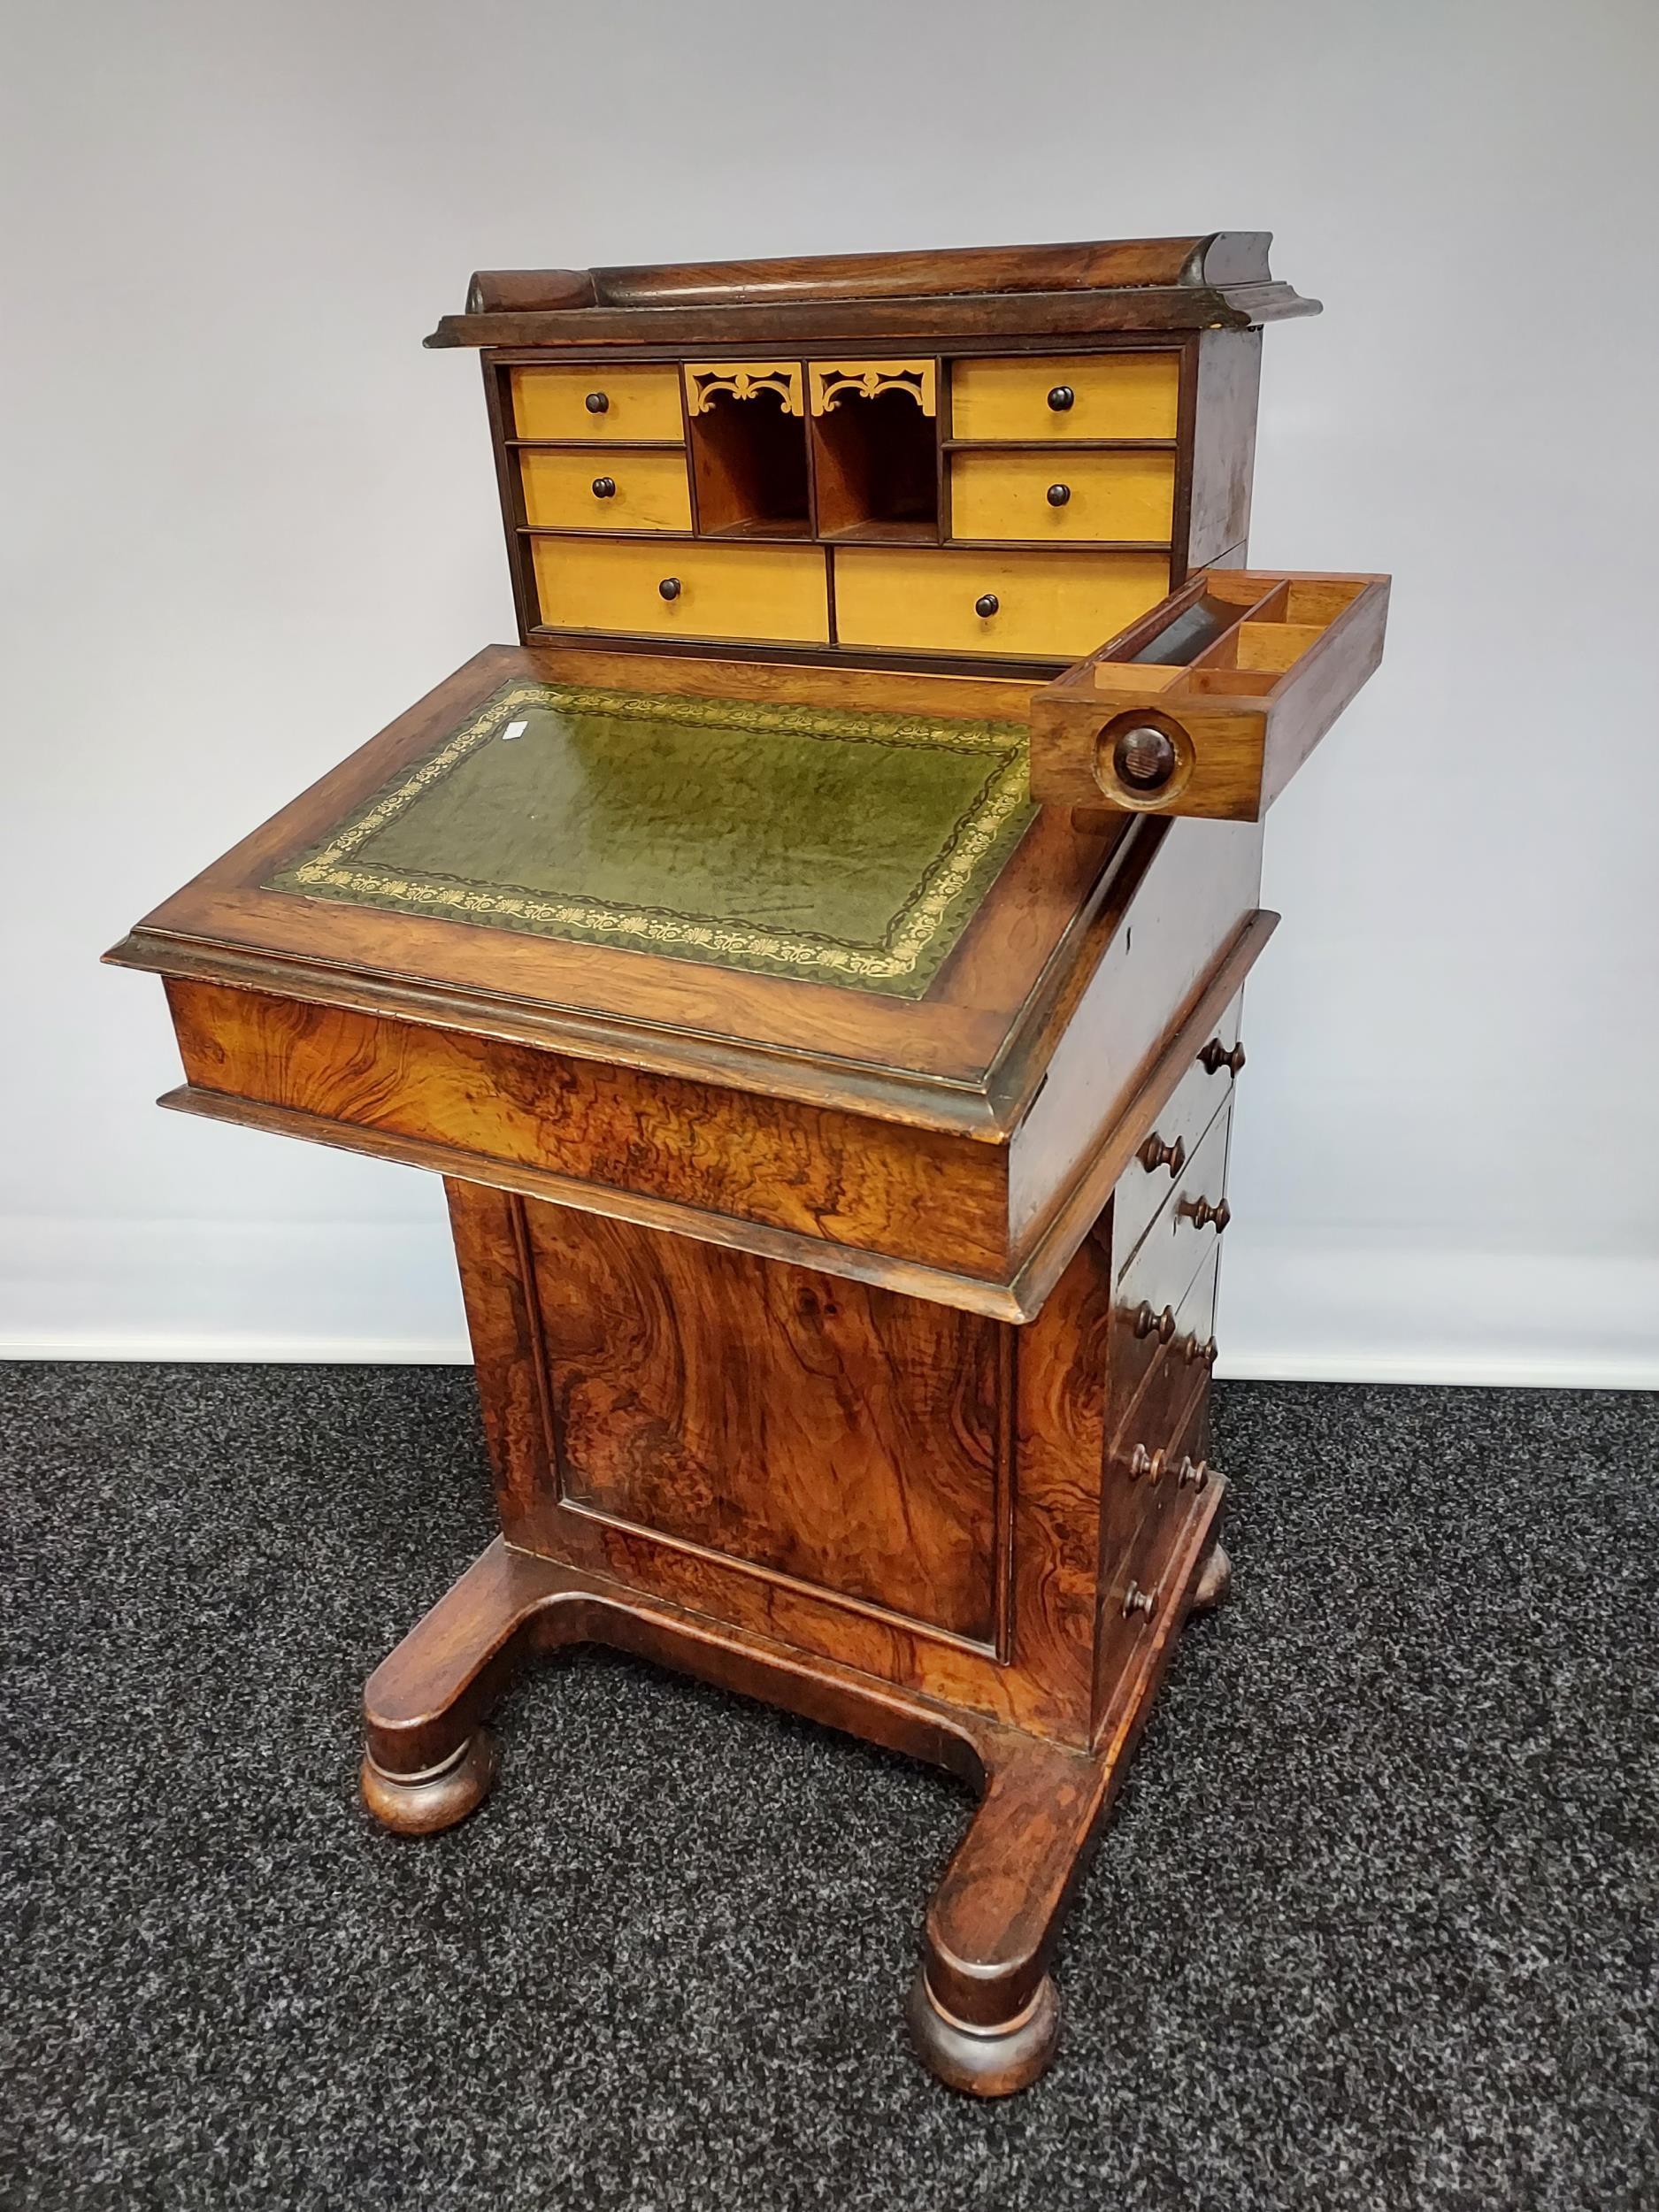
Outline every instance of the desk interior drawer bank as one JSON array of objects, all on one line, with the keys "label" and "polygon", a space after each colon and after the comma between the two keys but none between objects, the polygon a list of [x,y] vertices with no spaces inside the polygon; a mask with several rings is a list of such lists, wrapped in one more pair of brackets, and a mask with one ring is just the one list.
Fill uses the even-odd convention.
[{"label": "desk interior drawer bank", "polygon": [[1270,275],[1264,236],[1200,238],[630,270],[484,273],[429,342],[480,352],[518,625],[139,924],[109,957],[163,977],[185,1076],[169,1107],[425,1168],[443,1179],[494,1473],[500,1536],[379,1670],[365,1692],[364,1801],[389,1831],[418,1836],[463,1819],[495,1778],[490,1712],[516,1671],[563,1642],[613,1644],[953,1768],[982,1794],[929,1909],[907,2015],[918,2052],[944,2083],[990,2097],[1034,2080],[1059,2033],[1050,1957],[1064,1910],[1188,1617],[1226,1594],[1208,1409],[1241,1071],[1241,990],[1277,920],[1259,906],[1263,817],[1379,658],[1387,580],[1254,572],[1245,565],[1262,328],[1313,308]]}]

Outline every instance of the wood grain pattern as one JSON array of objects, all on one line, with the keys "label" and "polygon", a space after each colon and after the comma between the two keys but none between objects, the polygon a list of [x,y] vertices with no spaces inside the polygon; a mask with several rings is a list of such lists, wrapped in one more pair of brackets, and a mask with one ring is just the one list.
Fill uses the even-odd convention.
[{"label": "wood grain pattern", "polygon": [[509,1045],[479,1036],[175,979],[167,987],[187,1077],[196,1088],[566,1175],[824,1240],[997,1279],[1005,1265],[1004,1152],[994,1146]]},{"label": "wood grain pattern", "polygon": [[558,1457],[558,1501],[841,1593],[987,1646],[995,1642],[995,1506],[999,1482],[997,1329],[984,1319],[739,1253],[546,1207],[528,1207],[528,1243]]}]

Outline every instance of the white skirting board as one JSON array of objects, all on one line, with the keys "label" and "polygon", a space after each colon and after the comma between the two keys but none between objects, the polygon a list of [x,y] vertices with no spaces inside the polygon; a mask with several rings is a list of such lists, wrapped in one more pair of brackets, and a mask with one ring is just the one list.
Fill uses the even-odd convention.
[{"label": "white skirting board", "polygon": [[[453,1262],[442,1217],[419,1221],[250,1223],[12,1220],[0,1235],[0,1358],[448,1363],[471,1359]],[[1659,1389],[1659,1256],[1432,1249],[1397,1243],[1363,1248],[1329,1239],[1228,1240],[1217,1328],[1221,1379]]]}]

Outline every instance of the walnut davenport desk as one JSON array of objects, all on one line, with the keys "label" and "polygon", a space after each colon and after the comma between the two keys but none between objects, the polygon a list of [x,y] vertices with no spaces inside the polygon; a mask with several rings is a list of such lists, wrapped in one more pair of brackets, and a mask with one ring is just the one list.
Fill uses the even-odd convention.
[{"label": "walnut davenport desk", "polygon": [[1255,572],[1245,563],[1262,326],[1317,308],[1269,275],[1265,235],[1207,237],[719,265],[480,274],[427,343],[480,349],[518,626],[153,913],[109,957],[164,976],[187,1080],[163,1104],[432,1169],[445,1179],[495,1482],[502,1533],[369,1681],[362,1794],[389,1829],[419,1835],[461,1820],[494,1779],[488,1714],[527,1660],[582,1640],[626,1648],[956,1770],[982,1795],[929,1909],[908,2018],[919,2055],[946,2084],[994,2096],[1033,2081],[1056,2046],[1055,1937],[1187,1616],[1227,1590],[1206,1429],[1241,988],[1276,920],[1256,906],[1266,809],[1379,660],[1386,579]]}]

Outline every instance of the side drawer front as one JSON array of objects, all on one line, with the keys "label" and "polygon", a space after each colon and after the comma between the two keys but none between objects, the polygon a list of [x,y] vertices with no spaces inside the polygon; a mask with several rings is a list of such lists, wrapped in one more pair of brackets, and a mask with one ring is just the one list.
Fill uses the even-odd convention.
[{"label": "side drawer front", "polygon": [[[1177,434],[1180,356],[1169,349],[1099,355],[958,360],[950,370],[951,434],[956,440],[996,441],[1053,440],[1058,442],[1122,438],[1173,440]],[[1069,393],[1071,404],[1051,405],[1050,396]]]},{"label": "side drawer front", "polygon": [[[1115,1272],[1121,1276],[1223,1104],[1231,1098],[1233,1071],[1224,1062],[1213,1071],[1199,1057],[1167,1102],[1141,1151],[1114,1190],[1112,1234]],[[1229,1052],[1239,1041],[1242,993],[1225,1010],[1210,1042]]]},{"label": "side drawer front", "polygon": [[681,441],[685,435],[679,371],[675,365],[621,365],[525,366],[511,372],[513,432],[518,438],[564,442],[595,440]]},{"label": "side drawer front", "polygon": [[1230,1097],[1215,1117],[1120,1277],[1115,1303],[1131,1314],[1146,1308],[1155,1316],[1179,1312],[1189,1285],[1225,1225],[1226,1215],[1217,1223],[1209,1210],[1224,1204],[1230,1117]]},{"label": "side drawer front", "polygon": [[[1060,659],[1076,658],[1157,603],[1167,594],[1170,571],[1166,555],[887,549],[838,549],[834,556],[838,638],[843,644]],[[989,597],[995,611],[981,616],[977,607]]]},{"label": "side drawer front", "polygon": [[1168,1606],[1179,1601],[1170,1571],[1196,1516],[1211,1512],[1221,1484],[1208,1466],[1209,1390],[1202,1382],[1174,1404],[1156,1442],[1163,1453],[1159,1475],[1142,1474],[1131,1483],[1109,1471],[1100,1579],[1101,1596],[1096,1640],[1094,1698],[1097,1724],[1103,1713],[1110,1690],[1137,1643],[1155,1630]]},{"label": "side drawer front", "polygon": [[950,530],[953,538],[1018,541],[1170,541],[1173,524],[1174,455],[1167,452],[1057,452],[1050,454],[988,449],[954,452],[949,463]]},{"label": "side drawer front", "polygon": [[[560,628],[703,638],[758,639],[825,643],[829,635],[825,556],[818,548],[644,544],[622,541],[534,540],[533,560],[542,624]],[[665,580],[678,587],[671,597],[663,595]]]},{"label": "side drawer front", "polygon": [[619,451],[614,456],[587,450],[534,449],[520,451],[526,522],[533,526],[595,531],[656,530],[688,533],[692,526],[687,470],[683,452]]},{"label": "side drawer front", "polygon": [[1162,1440],[1159,1432],[1171,1410],[1195,1379],[1208,1374],[1212,1367],[1218,1256],[1213,1250],[1207,1257],[1174,1315],[1166,1342],[1159,1333],[1143,1333],[1139,1326],[1140,1309],[1114,1301],[1108,1359],[1107,1476],[1109,1486],[1127,1466],[1137,1441],[1150,1448]]}]

